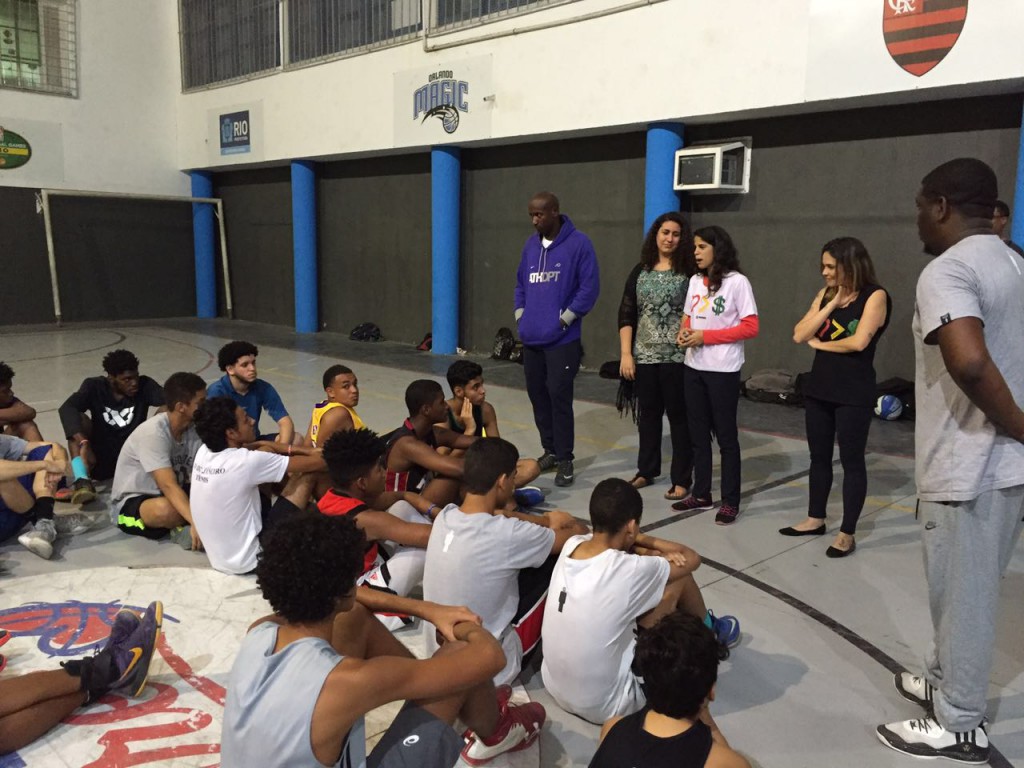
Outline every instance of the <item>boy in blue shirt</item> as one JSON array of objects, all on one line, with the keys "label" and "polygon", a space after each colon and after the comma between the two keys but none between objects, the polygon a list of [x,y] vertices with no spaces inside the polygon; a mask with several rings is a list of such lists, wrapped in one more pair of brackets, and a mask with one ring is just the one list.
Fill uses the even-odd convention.
[{"label": "boy in blue shirt", "polygon": [[[208,386],[207,397],[231,397],[256,422],[258,439],[287,444],[295,442],[295,426],[275,388],[267,382],[258,378],[256,363],[258,348],[248,341],[232,341],[221,348],[218,353],[218,365],[225,375]],[[260,417],[264,409],[276,423],[279,431],[275,434],[263,433],[260,429]]]}]

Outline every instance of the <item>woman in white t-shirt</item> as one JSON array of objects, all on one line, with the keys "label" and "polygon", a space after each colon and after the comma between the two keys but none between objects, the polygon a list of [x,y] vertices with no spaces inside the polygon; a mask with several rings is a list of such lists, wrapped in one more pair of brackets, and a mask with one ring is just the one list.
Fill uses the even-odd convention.
[{"label": "woman in white t-shirt", "polygon": [[757,337],[759,326],[756,305],[750,282],[740,270],[737,250],[727,232],[719,226],[707,226],[694,231],[694,252],[698,272],[690,279],[683,319],[677,339],[678,344],[686,349],[685,392],[689,430],[694,452],[694,483],[690,497],[672,505],[676,510],[691,511],[712,509],[711,478],[712,463],[711,440],[713,431],[719,446],[721,461],[722,502],[716,517],[717,525],[733,524],[739,512],[741,464],[737,419],[741,367],[744,361],[744,340]]}]

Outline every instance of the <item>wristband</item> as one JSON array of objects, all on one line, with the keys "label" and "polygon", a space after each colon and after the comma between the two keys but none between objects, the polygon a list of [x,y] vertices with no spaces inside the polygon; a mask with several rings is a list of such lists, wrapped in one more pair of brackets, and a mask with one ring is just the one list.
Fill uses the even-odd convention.
[{"label": "wristband", "polygon": [[292,446],[289,442],[288,446],[288,450],[287,455],[290,457],[292,454]]},{"label": "wristband", "polygon": [[428,508],[427,515],[430,516],[432,512],[436,509],[439,509],[439,506],[436,504],[430,504],[432,505]]}]

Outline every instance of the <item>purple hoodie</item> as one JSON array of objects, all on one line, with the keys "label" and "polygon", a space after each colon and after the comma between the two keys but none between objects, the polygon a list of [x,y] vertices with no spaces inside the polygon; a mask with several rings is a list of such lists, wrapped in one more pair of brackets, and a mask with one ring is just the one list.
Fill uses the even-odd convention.
[{"label": "purple hoodie", "polygon": [[595,252],[588,237],[576,229],[568,216],[561,214],[561,230],[548,249],[543,249],[540,235],[536,233],[529,238],[524,246],[518,271],[514,299],[514,305],[520,338],[524,345],[535,347],[552,347],[578,340],[581,334],[581,318],[595,305],[599,292],[599,271]]}]

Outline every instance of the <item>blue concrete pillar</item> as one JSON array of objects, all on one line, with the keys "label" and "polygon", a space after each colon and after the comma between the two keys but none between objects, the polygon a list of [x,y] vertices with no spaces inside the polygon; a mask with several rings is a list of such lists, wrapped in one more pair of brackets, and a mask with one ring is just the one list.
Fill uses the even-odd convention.
[{"label": "blue concrete pillar", "polygon": [[1022,114],[1020,133],[1014,196],[1014,203],[1011,213],[1011,228],[1010,239],[1018,245],[1024,243],[1024,114]]},{"label": "blue concrete pillar", "polygon": [[[206,203],[193,203],[193,222],[196,296],[196,310],[198,318],[212,318],[217,316],[217,302],[215,256],[216,231],[214,205]],[[190,171],[192,197],[213,197],[212,173],[205,171]]]},{"label": "blue concrete pillar", "polygon": [[684,124],[679,123],[652,123],[647,128],[646,147],[644,228],[645,233],[659,215],[668,211],[678,211],[680,206],[680,195],[673,188],[674,153],[683,147]]},{"label": "blue concrete pillar", "polygon": [[297,160],[291,162],[292,218],[293,238],[295,327],[296,333],[316,333],[319,325],[318,304],[317,227],[316,182],[315,164],[311,161]]},{"label": "blue concrete pillar", "polygon": [[460,210],[461,202],[461,160],[459,147],[436,147],[431,150],[432,266],[432,312],[431,316],[432,350],[434,354],[454,354],[458,343],[459,313]]}]

